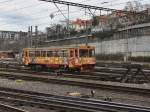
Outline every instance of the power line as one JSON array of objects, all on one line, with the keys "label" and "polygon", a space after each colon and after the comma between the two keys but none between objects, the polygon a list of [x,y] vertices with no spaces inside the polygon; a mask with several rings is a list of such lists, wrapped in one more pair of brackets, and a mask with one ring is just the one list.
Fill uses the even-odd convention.
[{"label": "power line", "polygon": [[[42,4],[46,4],[44,3],[38,3],[36,4],[32,5],[34,4],[30,5],[20,8],[12,9],[8,10],[8,12],[13,11],[19,11],[27,8],[31,8],[36,7]],[[6,10],[6,12],[7,12],[7,11]]]},{"label": "power line", "polygon": [[[107,8],[95,6],[90,5],[86,5],[78,3],[68,2],[60,0],[38,0],[41,1],[49,2],[56,3],[66,5],[74,6],[83,8],[92,9],[98,10],[109,11],[118,11],[116,9]],[[123,11],[121,10],[120,10],[119,11]]]},{"label": "power line", "polygon": [[[41,18],[34,18],[34,20],[38,20],[41,19]],[[47,16],[42,17],[42,18],[46,18]],[[58,14],[58,15],[61,15],[61,14]],[[88,1],[91,1],[91,0]],[[33,19],[31,21],[32,21]],[[85,0],[84,0],[85,1]],[[87,1],[87,0],[86,1]],[[26,21],[25,21],[26,22]],[[6,24],[7,25],[7,24]]]},{"label": "power line", "polygon": [[[14,9],[15,11],[19,11],[19,10],[31,7],[33,7],[33,5],[31,6],[32,5],[28,6],[22,8]],[[83,1],[82,1],[79,3],[87,1],[92,1],[90,0],[85,0]],[[38,5],[40,5],[45,3],[41,3]],[[37,6],[37,5],[38,4],[34,5]],[[45,15],[44,17],[46,17]],[[11,11],[12,11],[12,10],[11,9]],[[39,13],[39,12],[38,11],[38,13]]]},{"label": "power line", "polygon": [[[25,6],[21,8],[12,9],[8,10],[9,13],[10,11],[19,11],[19,10],[22,10],[27,8],[33,8],[43,4],[46,4],[44,2],[43,3],[31,4],[32,5]],[[84,0],[78,3],[82,3],[87,1],[91,1],[91,0]],[[10,1],[12,1],[12,0],[7,0],[7,3],[9,3]],[[21,4],[25,2],[19,2],[15,4],[21,3]],[[23,0],[23,1],[26,1],[26,0]],[[60,8],[63,8],[64,6]],[[13,0],[14,1],[14,0]],[[1,3],[1,2],[0,3]]]},{"label": "power line", "polygon": [[[31,19],[35,21],[42,19],[47,19],[49,18],[45,18],[48,16],[45,16],[37,18]],[[0,26],[6,26],[10,24],[8,24],[1,24]],[[76,11],[71,11],[73,12],[69,12],[72,13],[80,13]],[[54,15],[57,16],[62,15],[60,14],[56,14],[58,15]],[[26,23],[27,22],[23,22],[21,23]],[[18,23],[16,22],[18,21],[14,22],[14,23]],[[63,13],[66,14],[68,13]],[[20,24],[22,25],[24,24]]]},{"label": "power line", "polygon": [[[31,8],[29,7],[33,8],[33,5],[28,5],[30,6],[27,6],[20,8],[12,10],[12,9],[9,11],[7,12],[14,11],[19,11],[27,8]],[[128,3],[126,2],[121,2],[123,3],[119,3],[112,5],[105,5],[108,6],[112,6],[121,4]],[[41,3],[39,4],[35,4],[34,8],[35,7],[39,5],[43,4],[45,3]],[[92,1],[90,0],[85,0],[83,1],[82,1],[79,3],[87,1]],[[39,12],[40,11],[36,12],[39,13]],[[61,6],[61,8],[62,8],[62,7]]]},{"label": "power line", "polygon": [[0,4],[2,3],[6,3],[14,1],[15,0],[7,0],[5,1],[1,1]]},{"label": "power line", "polygon": [[[32,5],[26,6],[21,8],[13,9],[6,11],[5,12],[5,13],[9,12],[9,14],[11,10],[11,12],[15,11],[19,11],[24,9],[36,7],[42,4],[46,4],[44,3],[37,3],[39,4],[34,4],[34,6]],[[84,0],[80,2],[80,3],[88,1],[92,1],[90,0]],[[43,11],[40,11],[36,12],[36,13],[41,14],[39,13]],[[61,8],[63,8],[62,6]],[[33,15],[32,13],[29,14],[32,14]],[[36,15],[35,13],[34,16],[35,15]],[[9,1],[10,1],[11,0],[9,0]],[[18,3],[17,2],[17,4],[18,4]],[[46,11],[45,10],[45,12],[46,12]]]}]

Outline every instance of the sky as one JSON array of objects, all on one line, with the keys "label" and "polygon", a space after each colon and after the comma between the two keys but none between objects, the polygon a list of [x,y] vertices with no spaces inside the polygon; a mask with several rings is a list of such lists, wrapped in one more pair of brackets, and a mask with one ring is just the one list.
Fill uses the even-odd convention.
[{"label": "sky", "polygon": [[[28,26],[38,26],[40,31],[41,30],[44,31],[45,29],[45,27],[47,27],[53,24],[61,23],[68,17],[67,12],[67,6],[58,4],[57,5],[64,15],[64,17],[55,5],[54,3],[39,1],[41,0],[0,0],[0,30],[19,31],[26,31],[28,30]],[[116,9],[123,9],[125,5],[128,1],[136,1],[134,0],[63,0],[65,1],[79,3],[96,6],[103,7],[111,8]],[[90,18],[91,16],[87,10],[78,7],[74,7],[70,6],[70,11],[69,18],[70,20],[74,20],[78,18],[87,19],[85,18]],[[150,3],[150,0],[136,0],[139,1],[143,4],[148,3]],[[93,10],[91,10],[92,13],[100,13]],[[53,18],[50,17],[50,15],[53,15]]]}]

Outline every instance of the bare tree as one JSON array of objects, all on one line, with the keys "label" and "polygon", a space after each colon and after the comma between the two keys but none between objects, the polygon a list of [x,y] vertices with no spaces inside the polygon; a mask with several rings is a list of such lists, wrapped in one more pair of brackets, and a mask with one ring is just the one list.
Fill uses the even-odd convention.
[{"label": "bare tree", "polygon": [[124,6],[124,10],[129,11],[134,11],[134,7],[132,2],[128,1],[130,2],[127,2],[125,8]]},{"label": "bare tree", "polygon": [[124,6],[124,10],[129,11],[134,11],[138,12],[143,10],[143,4],[142,6],[141,2],[137,1],[132,1],[134,2],[129,1],[128,3],[127,1],[125,8]]},{"label": "bare tree", "polygon": [[145,9],[150,9],[150,4],[146,4],[142,7]]}]

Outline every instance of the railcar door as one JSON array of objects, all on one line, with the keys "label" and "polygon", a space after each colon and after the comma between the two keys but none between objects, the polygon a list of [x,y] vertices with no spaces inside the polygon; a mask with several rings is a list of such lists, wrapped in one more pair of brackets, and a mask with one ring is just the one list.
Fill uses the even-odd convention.
[{"label": "railcar door", "polygon": [[68,59],[69,67],[74,67],[75,63],[75,49],[69,49],[69,53],[67,54],[69,54],[68,58],[69,60]]},{"label": "railcar door", "polygon": [[27,50],[23,50],[22,59],[23,63],[26,65],[28,65],[29,61],[29,51]]}]

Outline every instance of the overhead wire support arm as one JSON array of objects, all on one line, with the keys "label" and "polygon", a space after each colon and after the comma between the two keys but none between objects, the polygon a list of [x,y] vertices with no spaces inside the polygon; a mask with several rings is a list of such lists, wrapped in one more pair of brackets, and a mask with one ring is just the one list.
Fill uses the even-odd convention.
[{"label": "overhead wire support arm", "polygon": [[61,10],[54,1],[54,4],[56,7],[66,20],[67,20],[67,18]]},{"label": "overhead wire support arm", "polygon": [[[51,2],[61,4],[72,6],[75,6],[89,9],[101,10],[106,11],[116,11],[116,9],[113,9],[101,7],[88,5],[77,3],[70,2],[59,0],[38,0],[40,1]],[[121,9],[120,11],[122,11]],[[118,11],[118,10],[117,9],[117,11]]]},{"label": "overhead wire support arm", "polygon": [[88,8],[89,11],[92,16],[94,17],[95,15],[96,14],[92,13],[92,11]]},{"label": "overhead wire support arm", "polygon": [[116,9],[101,7],[95,6],[82,4],[78,3],[69,2],[60,0],[40,0],[38,1],[50,2],[60,4],[66,5],[79,7],[84,8],[97,10],[104,11],[108,11],[106,12],[111,11],[111,12],[116,11],[126,13],[133,13],[133,14],[137,12],[133,11],[128,11]]}]

